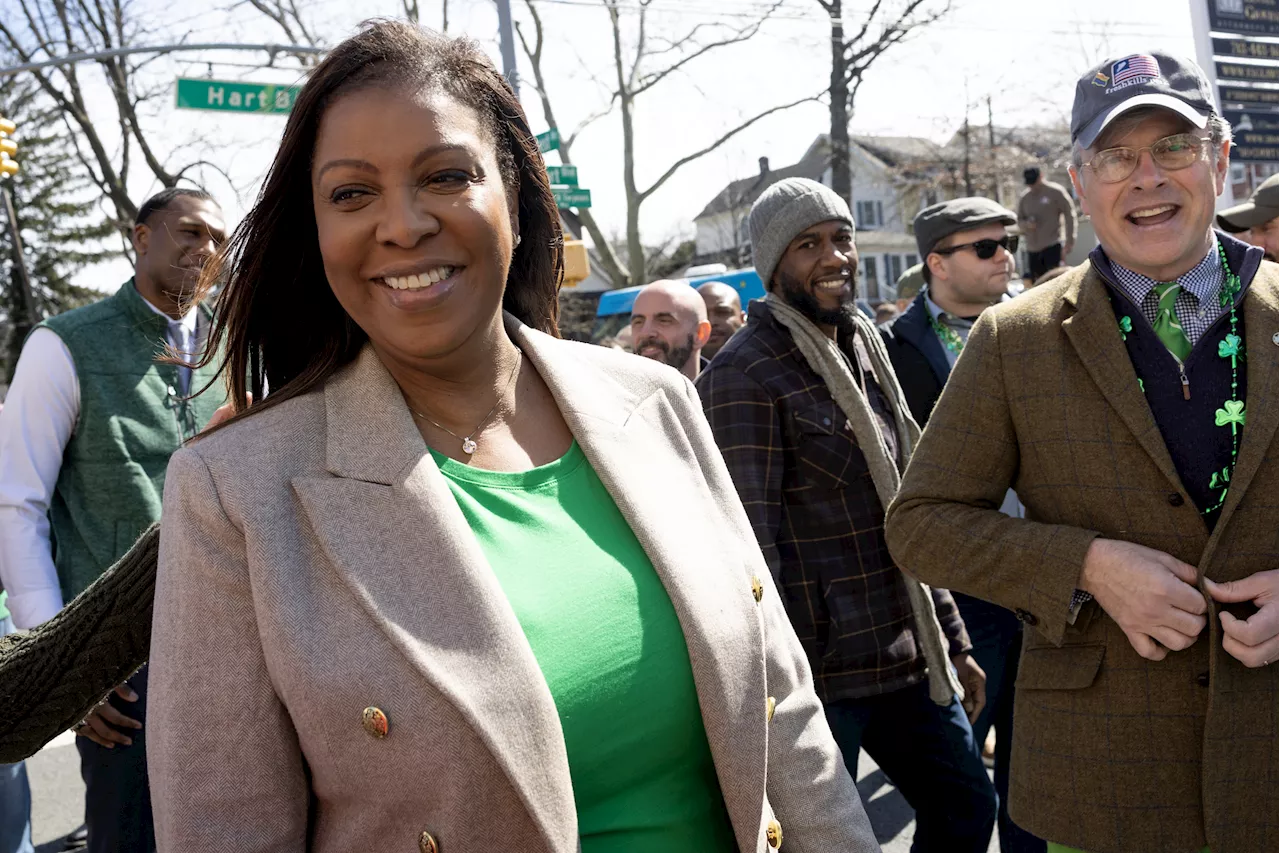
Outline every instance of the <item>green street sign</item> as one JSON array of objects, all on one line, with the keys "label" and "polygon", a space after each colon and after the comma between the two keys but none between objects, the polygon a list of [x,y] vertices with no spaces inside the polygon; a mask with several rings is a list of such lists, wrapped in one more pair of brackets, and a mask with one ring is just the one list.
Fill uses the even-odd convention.
[{"label": "green street sign", "polygon": [[574,187],[552,185],[552,191],[559,209],[576,208],[591,208],[591,191],[587,189],[581,189]]},{"label": "green street sign", "polygon": [[573,165],[549,165],[546,168],[550,183],[554,185],[562,185],[572,187],[578,187],[578,180],[577,167]]},{"label": "green street sign", "polygon": [[279,85],[224,81],[194,78],[178,78],[176,89],[176,107],[184,109],[223,111],[259,114],[289,114],[301,87]]},{"label": "green street sign", "polygon": [[558,150],[560,146],[560,136],[558,130],[553,129],[536,136],[540,152],[545,153],[554,150]]}]

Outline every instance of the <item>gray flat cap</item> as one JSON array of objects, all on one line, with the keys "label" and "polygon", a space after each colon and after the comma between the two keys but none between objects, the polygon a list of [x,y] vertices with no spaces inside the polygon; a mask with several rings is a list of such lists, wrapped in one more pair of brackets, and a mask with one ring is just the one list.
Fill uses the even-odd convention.
[{"label": "gray flat cap", "polygon": [[831,189],[818,182],[803,178],[789,178],[778,182],[767,188],[752,206],[749,216],[749,227],[751,231],[753,263],[766,289],[770,288],[773,273],[791,241],[805,229],[822,222],[839,220],[854,224],[853,216],[844,200]]},{"label": "gray flat cap", "polygon": [[993,223],[1012,225],[1018,221],[1014,212],[985,197],[966,197],[938,203],[924,209],[914,219],[914,230],[922,263],[934,249],[938,242],[954,233]]},{"label": "gray flat cap", "polygon": [[1240,205],[1224,210],[1217,215],[1217,224],[1225,230],[1235,234],[1263,224],[1280,216],[1280,175],[1273,175],[1260,184],[1248,201]]}]

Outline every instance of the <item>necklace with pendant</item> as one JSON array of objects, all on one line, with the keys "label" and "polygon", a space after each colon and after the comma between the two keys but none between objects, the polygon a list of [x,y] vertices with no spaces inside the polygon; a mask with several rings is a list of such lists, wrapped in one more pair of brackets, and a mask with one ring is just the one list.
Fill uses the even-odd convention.
[{"label": "necklace with pendant", "polygon": [[425,415],[410,408],[412,414],[461,441],[463,452],[468,456],[474,455],[478,447],[475,437],[488,423],[497,410],[512,385],[522,363],[522,351],[517,347],[517,359],[502,393],[498,397],[494,405],[477,426],[467,436],[461,436]]}]

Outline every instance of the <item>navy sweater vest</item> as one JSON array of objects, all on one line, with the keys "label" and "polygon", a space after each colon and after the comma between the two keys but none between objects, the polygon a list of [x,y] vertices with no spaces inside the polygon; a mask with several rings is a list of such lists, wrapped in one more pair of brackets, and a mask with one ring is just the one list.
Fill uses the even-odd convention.
[{"label": "navy sweater vest", "polygon": [[[1215,413],[1229,399],[1246,400],[1246,359],[1238,359],[1237,388],[1233,395],[1231,359],[1219,356],[1219,344],[1230,331],[1229,310],[1224,312],[1196,342],[1182,369],[1128,295],[1116,284],[1105,255],[1095,249],[1094,266],[1109,287],[1117,321],[1126,316],[1131,317],[1132,327],[1124,342],[1149,405],[1185,491],[1202,511],[1220,503],[1223,488],[1210,486],[1213,476],[1231,465],[1233,440],[1230,426],[1216,426]],[[1238,321],[1236,334],[1245,339],[1245,321],[1241,305],[1259,265],[1262,252],[1228,236],[1219,234],[1230,268],[1240,276],[1242,287],[1235,300]],[[1207,528],[1212,531],[1220,511],[1203,515]]]}]

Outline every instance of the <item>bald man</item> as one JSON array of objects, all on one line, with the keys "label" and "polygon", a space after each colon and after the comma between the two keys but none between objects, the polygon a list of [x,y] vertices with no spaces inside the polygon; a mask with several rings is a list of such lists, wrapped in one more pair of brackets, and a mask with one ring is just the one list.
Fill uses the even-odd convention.
[{"label": "bald man", "polygon": [[683,281],[661,280],[648,285],[639,292],[633,305],[630,328],[632,333],[634,353],[675,367],[691,380],[696,379],[700,369],[701,351],[707,343],[711,330],[704,301],[693,288]]},{"label": "bald man", "polygon": [[703,356],[709,360],[715,357],[721,348],[746,321],[739,294],[735,288],[723,282],[713,281],[705,283],[697,288],[697,292],[703,299],[711,329],[710,336],[703,350]]}]

